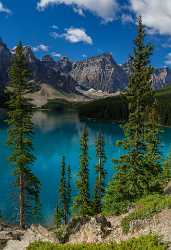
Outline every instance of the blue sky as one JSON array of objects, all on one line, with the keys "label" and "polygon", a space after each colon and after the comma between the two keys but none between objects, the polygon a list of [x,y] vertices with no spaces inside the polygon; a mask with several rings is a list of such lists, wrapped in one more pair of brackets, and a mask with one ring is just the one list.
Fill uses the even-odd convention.
[{"label": "blue sky", "polygon": [[148,35],[147,40],[153,43],[155,47],[154,54],[152,58],[152,62],[154,66],[159,67],[167,65],[171,65],[171,0],[104,0],[21,0],[0,0],[0,35],[9,48],[13,48],[21,40],[24,44],[32,46],[35,54],[40,57],[46,54],[51,54],[57,59],[60,55],[69,57],[73,60],[78,60],[105,52],[111,52],[118,63],[124,63],[127,59],[131,52],[136,31],[135,26],[135,19],[137,15],[142,15],[145,24],[147,28]]}]

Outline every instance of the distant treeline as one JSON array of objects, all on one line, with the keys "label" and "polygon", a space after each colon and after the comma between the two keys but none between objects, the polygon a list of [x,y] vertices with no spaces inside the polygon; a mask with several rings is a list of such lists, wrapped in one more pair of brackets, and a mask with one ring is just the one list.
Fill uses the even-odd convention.
[{"label": "distant treeline", "polygon": [[[126,100],[122,97],[120,96],[117,96],[113,97],[109,97],[105,99],[96,100],[88,103],[86,103],[79,105],[78,110],[79,114],[81,117],[85,117],[97,119],[111,120],[121,122],[127,120],[128,116],[128,109]],[[156,97],[158,113],[159,113],[160,124],[166,126],[170,126],[171,124],[171,88],[170,86],[168,87],[163,89],[157,92],[156,93]]]}]

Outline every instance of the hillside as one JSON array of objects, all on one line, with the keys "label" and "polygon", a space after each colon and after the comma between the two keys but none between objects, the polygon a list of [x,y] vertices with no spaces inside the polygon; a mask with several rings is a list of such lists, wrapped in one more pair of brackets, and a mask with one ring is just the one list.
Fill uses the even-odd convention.
[{"label": "hillside", "polygon": [[[95,100],[87,103],[81,104],[80,104],[78,109],[81,117],[85,117],[92,118],[110,120],[118,121],[122,121],[126,120],[128,115],[127,104],[123,97],[119,96],[111,96],[113,97],[109,97],[102,100]],[[171,125],[171,86],[168,86],[160,90],[156,91],[157,106],[159,113],[160,124],[162,125],[169,126]]]}]

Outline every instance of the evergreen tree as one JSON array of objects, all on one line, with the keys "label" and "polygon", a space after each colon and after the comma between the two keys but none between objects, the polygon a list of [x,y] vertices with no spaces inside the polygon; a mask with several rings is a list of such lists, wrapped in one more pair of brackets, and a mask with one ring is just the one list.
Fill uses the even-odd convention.
[{"label": "evergreen tree", "polygon": [[119,160],[114,160],[117,165],[117,173],[108,188],[104,201],[104,210],[112,209],[118,211],[119,207],[118,202],[124,209],[128,204],[128,203],[150,192],[155,192],[160,189],[159,178],[161,172],[161,168],[159,163],[158,140],[158,126],[156,116],[154,111],[156,105],[154,95],[151,84],[151,76],[153,69],[150,65],[150,58],[153,49],[151,45],[145,43],[145,29],[142,23],[141,17],[138,18],[137,36],[135,40],[135,46],[133,55],[130,60],[130,68],[129,85],[125,95],[128,102],[129,116],[128,121],[124,126],[125,139],[117,144],[123,147],[125,154],[121,156]]},{"label": "evergreen tree", "polygon": [[90,202],[89,183],[89,170],[88,165],[89,161],[88,152],[88,129],[86,128],[84,128],[80,141],[80,147],[81,151],[80,158],[80,164],[79,175],[78,173],[79,178],[77,182],[77,187],[79,191],[74,203],[74,208],[76,211],[78,215],[83,216],[89,215],[91,213]]},{"label": "evergreen tree", "polygon": [[7,142],[10,147],[12,151],[11,155],[9,159],[14,165],[14,174],[16,178],[16,187],[19,192],[19,223],[21,228],[24,228],[27,221],[27,217],[28,215],[30,220],[30,212],[37,212],[39,209],[39,198],[40,182],[32,172],[30,168],[35,160],[33,153],[32,138],[33,134],[32,113],[32,107],[25,98],[25,96],[28,92],[29,86],[28,80],[30,73],[27,67],[26,60],[24,54],[23,48],[21,42],[16,49],[16,53],[13,60],[9,73],[10,83],[9,82],[10,89],[8,94],[9,98],[8,105],[8,118],[7,122],[9,126],[8,133],[8,140]]},{"label": "evergreen tree", "polygon": [[171,179],[171,153],[170,153],[167,160],[164,162],[163,167],[163,171],[164,185],[166,185]]},{"label": "evergreen tree", "polygon": [[68,164],[67,175],[67,191],[66,189],[67,195],[67,213],[68,221],[70,216],[70,211],[71,203],[72,195],[71,180],[71,168],[70,164]]},{"label": "evergreen tree", "polygon": [[61,226],[62,222],[62,216],[63,216],[61,208],[57,205],[57,207],[55,212],[54,221],[55,219],[55,224],[57,228]]},{"label": "evergreen tree", "polygon": [[105,148],[104,150],[105,144],[104,137],[102,133],[99,133],[99,134],[96,140],[96,155],[98,162],[96,166],[96,178],[94,192],[94,213],[96,214],[101,213],[102,205],[102,199],[104,195],[105,189],[105,181],[106,173],[104,168],[105,160],[106,162]]},{"label": "evergreen tree", "polygon": [[63,155],[61,163],[61,173],[60,177],[59,192],[59,201],[60,207],[62,214],[62,219],[65,225],[66,223],[67,225],[67,215],[68,207],[67,190],[67,186],[66,173],[66,169],[65,158]]}]

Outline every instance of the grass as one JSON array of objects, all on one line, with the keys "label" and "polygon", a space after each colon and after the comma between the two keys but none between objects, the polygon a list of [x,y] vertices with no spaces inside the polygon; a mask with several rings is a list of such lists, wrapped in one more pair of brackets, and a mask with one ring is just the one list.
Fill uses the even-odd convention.
[{"label": "grass", "polygon": [[153,195],[150,195],[137,201],[135,205],[135,210],[122,220],[122,224],[121,222],[123,232],[126,234],[129,232],[131,223],[136,220],[143,220],[152,218],[154,215],[160,212],[164,209],[169,208],[171,208],[171,197],[157,194]]},{"label": "grass", "polygon": [[142,237],[135,239],[136,238],[123,242],[119,244],[115,243],[107,244],[78,244],[72,245],[66,244],[64,245],[60,244],[56,244],[45,242],[36,242],[30,245],[27,249],[28,250],[167,250],[168,246],[160,241],[160,240],[157,236],[153,235],[150,235],[146,236],[140,236]]}]

